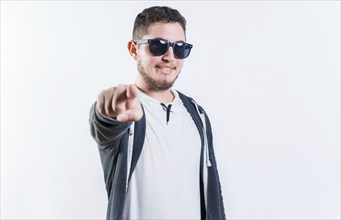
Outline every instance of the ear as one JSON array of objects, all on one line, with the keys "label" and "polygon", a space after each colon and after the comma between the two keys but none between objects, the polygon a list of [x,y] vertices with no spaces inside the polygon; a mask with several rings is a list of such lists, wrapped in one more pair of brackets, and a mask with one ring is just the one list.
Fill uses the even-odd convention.
[{"label": "ear", "polygon": [[133,58],[135,60],[137,60],[137,46],[135,42],[131,40],[132,41],[129,41],[127,45],[128,49],[128,50],[130,54]]}]

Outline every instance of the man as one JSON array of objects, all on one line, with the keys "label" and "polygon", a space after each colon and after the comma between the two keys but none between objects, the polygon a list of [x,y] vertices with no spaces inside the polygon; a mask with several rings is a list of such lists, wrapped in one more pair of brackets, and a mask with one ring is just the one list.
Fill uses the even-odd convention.
[{"label": "man", "polygon": [[152,7],[144,10],[136,17],[133,30],[133,40],[128,42],[128,50],[133,59],[137,61],[138,73],[135,84],[129,85],[119,85],[102,91],[99,95],[97,101],[91,108],[90,117],[91,133],[98,145],[103,168],[108,198],[107,219],[225,219],[224,209],[221,190],[213,148],[211,127],[208,119],[203,109],[192,99],[171,88],[182,68],[185,59],[190,53],[192,45],[187,43],[185,34],[186,20],[177,10],[166,7]]}]

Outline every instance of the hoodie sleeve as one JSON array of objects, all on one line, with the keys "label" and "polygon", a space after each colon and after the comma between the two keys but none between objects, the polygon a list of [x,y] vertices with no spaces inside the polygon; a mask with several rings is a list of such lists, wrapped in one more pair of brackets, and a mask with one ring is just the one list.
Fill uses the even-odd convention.
[{"label": "hoodie sleeve", "polygon": [[116,148],[118,147],[120,139],[128,129],[132,122],[119,122],[113,118],[107,117],[102,116],[97,110],[96,106],[96,102],[91,106],[89,119],[91,135],[97,143],[99,148],[104,149],[117,150]]}]

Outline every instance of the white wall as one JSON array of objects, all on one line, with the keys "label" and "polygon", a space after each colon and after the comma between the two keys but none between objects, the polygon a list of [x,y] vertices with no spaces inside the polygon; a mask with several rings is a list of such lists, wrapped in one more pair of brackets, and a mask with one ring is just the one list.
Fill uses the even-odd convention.
[{"label": "white wall", "polygon": [[195,45],[176,84],[176,88],[193,97],[205,107],[211,118],[215,135],[215,146],[227,215],[231,219],[299,219],[340,219],[340,1],[268,1],[184,2],[48,1],[1,1],[1,219],[29,219],[94,219],[105,218],[106,206],[106,194],[98,152],[89,132],[88,117],[89,109],[100,90],[119,83],[130,83],[134,81],[137,67],[126,50],[126,43],[130,39],[133,22],[136,14],[146,7],[154,5],[168,5],[179,9],[188,21],[187,40]]}]

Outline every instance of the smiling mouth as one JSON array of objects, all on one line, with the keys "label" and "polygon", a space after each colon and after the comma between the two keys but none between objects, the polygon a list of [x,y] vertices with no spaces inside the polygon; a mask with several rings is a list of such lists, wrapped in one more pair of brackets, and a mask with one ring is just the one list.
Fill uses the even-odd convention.
[{"label": "smiling mouth", "polygon": [[165,66],[161,66],[157,65],[156,68],[160,70],[161,70],[161,72],[165,74],[169,74],[173,72],[176,68],[175,67]]}]

